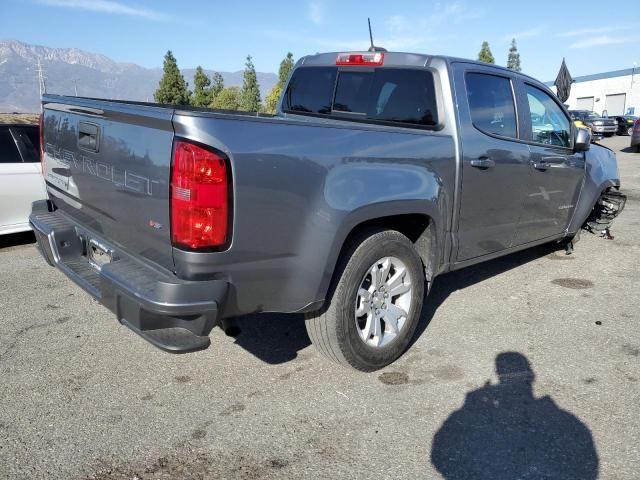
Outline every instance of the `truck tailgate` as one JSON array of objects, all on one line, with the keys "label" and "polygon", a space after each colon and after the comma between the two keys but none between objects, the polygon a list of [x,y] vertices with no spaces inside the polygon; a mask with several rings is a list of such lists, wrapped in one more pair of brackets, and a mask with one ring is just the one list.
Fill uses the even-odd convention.
[{"label": "truck tailgate", "polygon": [[53,96],[44,98],[43,146],[45,153],[45,178],[51,199],[57,207],[95,235],[97,241],[105,241],[121,248],[134,255],[144,257],[165,268],[173,271],[173,262],[170,232],[169,187],[173,136],[172,119],[173,109],[146,105],[112,103],[108,101]]}]

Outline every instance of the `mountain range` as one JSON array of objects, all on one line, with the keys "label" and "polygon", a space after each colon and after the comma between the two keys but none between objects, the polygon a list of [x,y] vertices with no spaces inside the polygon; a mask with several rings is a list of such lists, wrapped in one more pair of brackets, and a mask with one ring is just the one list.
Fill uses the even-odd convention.
[{"label": "mountain range", "polygon": [[[47,92],[58,94],[79,96],[142,101],[153,101],[153,93],[156,89],[162,74],[162,68],[145,68],[135,64],[116,62],[103,55],[74,48],[52,48],[27,44],[13,40],[0,40],[0,112],[37,112],[39,108],[38,62],[40,62],[45,78]],[[256,72],[263,99],[277,81],[277,75],[273,73]],[[235,72],[220,72],[224,79],[225,86],[242,85],[243,71]],[[183,69],[182,74],[192,87],[195,69]],[[215,71],[204,69],[209,76]]]}]

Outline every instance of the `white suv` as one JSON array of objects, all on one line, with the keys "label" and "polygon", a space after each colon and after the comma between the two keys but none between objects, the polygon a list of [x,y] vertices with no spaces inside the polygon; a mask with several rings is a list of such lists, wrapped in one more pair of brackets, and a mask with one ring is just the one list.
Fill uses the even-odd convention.
[{"label": "white suv", "polygon": [[40,161],[40,146],[38,126],[21,124],[0,124],[0,235],[31,230],[27,219],[31,211],[31,202],[46,198],[45,184],[42,175]]}]

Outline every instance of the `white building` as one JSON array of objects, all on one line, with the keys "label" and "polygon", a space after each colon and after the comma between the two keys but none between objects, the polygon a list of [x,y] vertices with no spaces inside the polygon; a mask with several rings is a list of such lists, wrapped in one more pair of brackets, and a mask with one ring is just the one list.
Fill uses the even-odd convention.
[{"label": "white building", "polygon": [[[570,98],[565,103],[570,109],[595,111],[600,114],[606,113],[610,116],[627,114],[632,115],[640,115],[640,67],[583,76],[575,78],[571,88]],[[553,81],[546,84],[552,86]],[[551,87],[554,92],[556,87]]]}]

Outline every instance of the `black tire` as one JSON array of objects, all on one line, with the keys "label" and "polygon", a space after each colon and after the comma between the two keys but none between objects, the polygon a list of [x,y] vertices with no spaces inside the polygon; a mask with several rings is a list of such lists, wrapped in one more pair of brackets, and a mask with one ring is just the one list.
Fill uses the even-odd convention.
[{"label": "black tire", "polygon": [[[332,286],[323,310],[306,314],[306,328],[312,342],[324,356],[337,363],[363,371],[372,371],[385,367],[397,359],[406,349],[414,334],[419,321],[424,293],[425,279],[422,261],[410,240],[399,232],[390,230],[372,230],[359,236],[348,246],[337,265]],[[378,259],[394,256],[404,263],[411,279],[411,305],[404,324],[397,336],[387,345],[376,347],[369,346],[360,338],[357,328],[354,309],[358,288],[367,271]]]},{"label": "black tire", "polygon": [[627,134],[628,136],[632,136],[634,127],[632,126],[633,127],[628,127],[627,130]]}]

